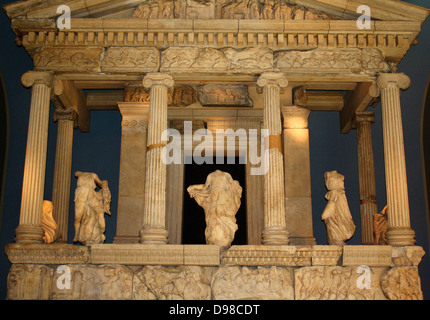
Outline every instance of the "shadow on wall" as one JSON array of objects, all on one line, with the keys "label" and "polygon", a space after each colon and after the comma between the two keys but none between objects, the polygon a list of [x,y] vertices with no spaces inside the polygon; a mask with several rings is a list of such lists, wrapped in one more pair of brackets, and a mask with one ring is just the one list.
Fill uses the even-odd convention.
[{"label": "shadow on wall", "polygon": [[[430,213],[429,209],[430,199],[430,75],[429,75],[427,83],[426,91],[424,97],[422,114],[421,121],[421,136],[422,158],[423,164],[424,184],[425,192],[426,208],[427,226],[427,230],[430,230]],[[430,232],[428,232],[429,238],[429,248],[430,246]]]}]

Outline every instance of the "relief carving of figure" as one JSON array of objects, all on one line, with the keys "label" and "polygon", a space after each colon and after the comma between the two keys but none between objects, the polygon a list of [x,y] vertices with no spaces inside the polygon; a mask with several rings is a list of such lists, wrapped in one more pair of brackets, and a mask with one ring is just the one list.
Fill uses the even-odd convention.
[{"label": "relief carving of figure", "polygon": [[155,19],[159,18],[160,7],[158,1],[152,1],[149,5],[150,10],[149,19]]},{"label": "relief carving of figure", "polygon": [[161,18],[164,19],[173,19],[174,17],[173,2],[171,1],[167,1],[163,4],[163,8],[161,14]]},{"label": "relief carving of figure", "polygon": [[241,204],[240,200],[242,195],[242,188],[237,181],[233,179],[229,173],[217,170],[208,175],[205,184],[189,186],[187,190],[190,196],[195,199],[198,204],[204,209],[205,213],[206,226],[205,235],[207,244],[219,245],[223,247],[227,247],[231,245],[238,227],[236,223],[236,214]]},{"label": "relief carving of figure", "polygon": [[277,20],[290,20],[292,19],[293,7],[278,3],[276,3],[273,10],[274,14],[274,19]]},{"label": "relief carving of figure", "polygon": [[248,3],[248,19],[252,19],[256,20],[260,19],[260,9],[258,0],[250,0]]},{"label": "relief carving of figure", "polygon": [[148,3],[145,2],[141,4],[134,10],[133,14],[133,18],[148,19],[150,14],[150,8],[148,4]]},{"label": "relief carving of figure", "polygon": [[273,17],[273,7],[275,3],[274,1],[270,0],[265,0],[264,3],[264,5],[262,11],[262,19],[269,20],[271,20]]},{"label": "relief carving of figure", "polygon": [[235,1],[231,1],[226,4],[222,6],[222,18],[227,19],[231,19],[244,18],[247,16],[246,13],[246,1],[240,0],[233,0]]},{"label": "relief carving of figure", "polygon": [[[105,239],[104,233],[105,231],[105,224],[104,213],[111,215],[110,208],[111,194],[106,180],[102,181],[95,173],[77,171],[75,175],[78,179],[74,197],[75,205],[75,221],[74,225],[75,229],[75,236],[73,240],[75,242],[79,242],[85,245],[97,243],[103,243]],[[100,187],[100,191],[96,191],[97,186]]]},{"label": "relief carving of figure", "polygon": [[249,19],[256,20],[260,19],[271,20],[289,20],[293,19],[298,20],[314,20],[329,19],[327,14],[313,12],[305,8],[290,4],[285,0],[187,0],[145,0],[133,11],[133,18],[150,19]]},{"label": "relief carving of figure", "polygon": [[353,236],[356,228],[351,215],[345,193],[344,184],[344,176],[335,171],[325,172],[325,183],[328,190],[326,197],[328,202],[322,215],[322,219],[325,223],[327,231],[327,237],[329,245],[342,245]]}]

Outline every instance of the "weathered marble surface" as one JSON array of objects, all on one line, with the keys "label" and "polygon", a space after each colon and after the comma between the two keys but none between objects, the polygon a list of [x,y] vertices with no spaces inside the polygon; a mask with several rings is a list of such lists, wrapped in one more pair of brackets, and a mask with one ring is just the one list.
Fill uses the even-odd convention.
[{"label": "weathered marble surface", "polygon": [[[240,246],[231,247],[236,253],[235,261],[227,259],[229,251],[220,254],[220,247],[208,246],[209,251],[202,245],[196,246],[164,245],[165,250],[155,250],[162,246],[133,244],[109,245],[94,245],[88,253],[87,260],[70,258],[71,253],[81,254],[69,245],[32,245],[22,252],[24,245],[14,244],[7,247],[7,254],[13,263],[7,279],[8,292],[7,298],[12,300],[27,299],[43,300],[52,299],[66,300],[157,299],[213,300],[264,299],[299,300],[396,300],[423,299],[418,268],[423,252],[422,247],[365,246],[361,251],[359,246],[286,246],[277,250],[271,246],[251,246],[253,250],[241,250]],[[275,260],[289,259],[290,264],[270,265],[269,260]],[[349,256],[354,265],[345,265],[343,257],[346,251]],[[391,248],[391,259],[377,260],[378,252],[388,257]],[[175,262],[169,257],[168,248],[177,253]],[[365,250],[374,252],[373,260],[362,254]],[[153,249],[145,259],[138,258],[149,248]],[[299,260],[303,253],[307,253],[309,261]],[[48,250],[44,253],[43,247],[59,249],[54,253]],[[45,253],[51,256],[55,253],[56,257],[44,257]],[[93,249],[95,257],[91,258]]]}]

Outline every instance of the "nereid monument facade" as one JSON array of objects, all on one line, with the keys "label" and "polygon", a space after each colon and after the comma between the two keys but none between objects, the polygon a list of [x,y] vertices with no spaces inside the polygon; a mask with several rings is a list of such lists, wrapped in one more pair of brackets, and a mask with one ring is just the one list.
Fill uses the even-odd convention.
[{"label": "nereid monument facade", "polygon": [[[15,242],[5,247],[12,265],[8,278],[8,299],[369,299],[423,299],[417,266],[425,252],[415,241],[415,234],[410,225],[400,94],[410,86],[409,76],[397,72],[397,66],[419,34],[430,10],[400,1],[388,0],[366,1],[372,13],[369,26],[360,25],[359,1],[279,0],[141,0],[123,2],[102,0],[64,1],[71,12],[70,20],[57,11],[59,2],[26,0],[4,6],[18,40],[34,61],[34,68],[22,76],[22,84],[31,89],[31,103],[19,225],[15,231]],[[352,221],[344,188],[342,175],[327,168],[327,209],[323,212],[312,212],[308,116],[317,111],[339,111],[341,134],[357,129],[358,173],[360,188],[360,221]],[[91,110],[119,110],[122,116],[122,130],[118,194],[110,194],[107,181],[100,180],[96,173],[77,172],[76,177],[81,183],[76,191],[75,244],[67,242],[72,173],[73,129],[89,132]],[[227,173],[217,171],[211,174],[204,185],[184,186],[184,168],[187,155],[208,155],[210,150],[218,157],[234,156],[245,160],[246,183],[242,186]],[[386,222],[382,243],[374,228],[377,211],[371,127],[376,115],[369,109],[381,101],[387,201]],[[55,106],[54,119],[58,126],[49,235],[43,212],[45,176],[50,103]],[[193,197],[202,208],[195,215],[206,215],[206,244],[182,244],[183,194]],[[105,213],[110,214],[110,199],[118,199],[116,234],[113,243],[104,243]],[[244,201],[246,205],[247,245],[231,245],[237,229],[235,214]],[[170,143],[164,136],[169,130],[179,133],[181,140],[173,146],[182,152],[179,163],[166,163],[164,150]],[[316,244],[311,218],[321,214],[327,227],[328,243]],[[232,144],[216,135],[217,129],[232,133],[244,143]],[[70,271],[70,286],[58,286],[60,268]],[[262,173],[256,174],[254,151],[268,162]],[[352,236],[361,238],[361,245],[347,245]],[[362,275],[368,276],[369,284],[362,286]],[[354,224],[361,224],[361,235],[356,233]]]}]

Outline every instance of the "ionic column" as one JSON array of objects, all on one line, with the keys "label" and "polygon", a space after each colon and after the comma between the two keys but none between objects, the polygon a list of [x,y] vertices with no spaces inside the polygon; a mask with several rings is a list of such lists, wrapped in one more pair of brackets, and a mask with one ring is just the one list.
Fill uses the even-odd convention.
[{"label": "ionic column", "polygon": [[19,225],[15,231],[15,242],[20,243],[42,243],[44,232],[42,228],[42,207],[43,205],[47,146],[51,89],[54,88],[55,94],[60,94],[62,89],[56,80],[53,74],[48,72],[35,72],[31,71],[24,74],[21,79],[24,86],[28,87],[32,87],[30,112],[24,170],[20,216]]},{"label": "ionic column", "polygon": [[410,78],[404,74],[381,74],[376,81],[381,91],[382,116],[384,151],[388,213],[387,214],[389,227],[386,236],[389,245],[400,246],[415,245],[415,233],[410,227],[410,219],[408,193],[403,132],[400,99],[400,89],[407,89],[410,84]]},{"label": "ionic column", "polygon": [[282,128],[280,104],[280,91],[287,86],[288,82],[283,73],[268,72],[261,75],[257,82],[258,86],[263,87],[263,105],[264,109],[263,118],[263,129],[269,130],[268,144],[269,152],[268,171],[264,177],[264,226],[262,234],[262,245],[287,245],[289,242],[289,234],[286,228],[284,183],[284,166],[282,150]]},{"label": "ionic column", "polygon": [[118,106],[122,116],[122,124],[121,145],[120,166],[117,220],[116,235],[114,239],[114,243],[138,243],[140,239],[139,234],[143,224],[143,220],[145,189],[145,180],[146,160],[147,138],[148,105],[143,103],[119,103]]},{"label": "ionic column", "polygon": [[375,119],[374,111],[367,111],[365,112],[356,113],[354,122],[355,122],[357,133],[358,157],[359,189],[361,222],[361,230],[362,244],[374,244],[373,225],[373,217],[374,213],[377,213],[376,191],[375,175],[372,136],[372,124]]},{"label": "ionic column", "polygon": [[72,109],[56,109],[54,113],[53,120],[58,123],[54,173],[52,197],[52,201],[54,206],[53,216],[58,226],[61,237],[58,241],[67,243],[68,229],[69,207],[70,195],[71,173],[72,161],[73,137],[73,130],[76,124],[77,118],[76,112]]},{"label": "ionic column", "polygon": [[167,243],[168,235],[166,228],[166,165],[162,158],[162,151],[165,144],[162,140],[162,134],[167,128],[167,106],[168,102],[167,98],[168,88],[173,87],[174,81],[169,75],[161,73],[150,73],[143,80],[143,86],[150,89],[150,101],[148,122],[147,145],[146,173],[145,178],[145,202],[143,218],[144,225],[140,233],[140,242],[146,244],[163,244]]},{"label": "ionic column", "polygon": [[290,106],[282,107],[283,120],[284,155],[285,189],[286,220],[289,233],[290,243],[297,245],[309,245],[316,244],[313,234],[312,209],[310,163],[309,140],[308,119],[310,111],[304,107]]}]

